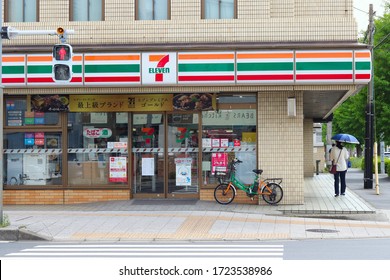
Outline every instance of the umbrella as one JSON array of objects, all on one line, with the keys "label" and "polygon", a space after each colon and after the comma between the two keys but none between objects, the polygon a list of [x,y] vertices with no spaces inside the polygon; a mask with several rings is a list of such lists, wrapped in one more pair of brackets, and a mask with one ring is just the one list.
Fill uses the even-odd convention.
[{"label": "umbrella", "polygon": [[355,144],[360,144],[356,137],[352,135],[348,134],[340,133],[342,134],[337,134],[332,137],[331,139],[336,141],[341,142]]}]

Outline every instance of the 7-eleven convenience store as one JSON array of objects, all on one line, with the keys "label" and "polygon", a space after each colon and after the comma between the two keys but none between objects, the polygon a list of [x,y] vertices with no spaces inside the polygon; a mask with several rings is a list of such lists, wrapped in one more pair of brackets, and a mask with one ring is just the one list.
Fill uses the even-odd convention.
[{"label": "7-eleven convenience store", "polygon": [[[52,78],[52,54],[7,54],[3,55],[4,115],[4,204],[64,204],[140,198],[212,200],[216,181],[214,171],[225,167],[230,159],[237,157],[244,162],[237,170],[239,178],[249,184],[253,179],[252,169],[262,168],[267,177],[282,177],[285,194],[282,204],[303,204],[304,177],[313,176],[313,120],[328,118],[332,107],[357,91],[360,85],[366,85],[371,79],[371,59],[369,50],[361,47],[348,49],[239,50],[233,51],[227,50],[132,52],[76,53],[73,58],[73,78],[69,84],[56,84]],[[253,201],[238,191],[237,203],[259,203],[257,199]]]}]

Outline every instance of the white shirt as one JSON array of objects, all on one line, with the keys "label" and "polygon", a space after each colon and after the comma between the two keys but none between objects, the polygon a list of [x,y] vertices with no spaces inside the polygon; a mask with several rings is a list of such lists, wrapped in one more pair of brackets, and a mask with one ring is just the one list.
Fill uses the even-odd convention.
[{"label": "white shirt", "polygon": [[349,158],[349,154],[346,148],[344,146],[341,150],[336,146],[334,146],[331,151],[330,156],[330,158],[333,164],[336,164],[337,161],[337,166],[336,170],[339,171],[346,171],[348,167],[347,164],[347,162]]}]

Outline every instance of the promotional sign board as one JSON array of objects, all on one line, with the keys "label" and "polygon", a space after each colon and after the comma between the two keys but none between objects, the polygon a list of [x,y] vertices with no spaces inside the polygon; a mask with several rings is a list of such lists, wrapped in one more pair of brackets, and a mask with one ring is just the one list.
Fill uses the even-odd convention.
[{"label": "promotional sign board", "polygon": [[127,158],[125,157],[110,157],[109,160],[109,181],[112,182],[127,182]]}]

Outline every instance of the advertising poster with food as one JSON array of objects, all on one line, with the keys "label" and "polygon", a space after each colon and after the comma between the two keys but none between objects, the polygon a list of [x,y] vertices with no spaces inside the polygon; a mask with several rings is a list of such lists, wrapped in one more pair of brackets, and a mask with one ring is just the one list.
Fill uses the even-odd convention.
[{"label": "advertising poster with food", "polygon": [[174,96],[173,103],[174,110],[187,111],[197,110],[200,111],[215,110],[215,105],[216,103],[214,94],[206,93],[194,93],[190,94],[186,93],[184,94],[179,94]]},{"label": "advertising poster with food", "polygon": [[68,112],[69,110],[69,96],[67,95],[32,95],[31,98],[31,105],[32,111],[39,112]]}]

